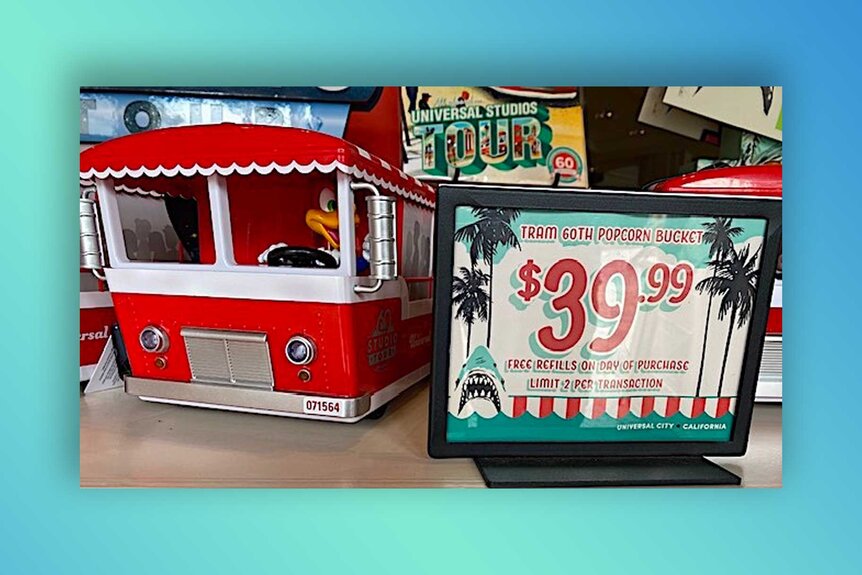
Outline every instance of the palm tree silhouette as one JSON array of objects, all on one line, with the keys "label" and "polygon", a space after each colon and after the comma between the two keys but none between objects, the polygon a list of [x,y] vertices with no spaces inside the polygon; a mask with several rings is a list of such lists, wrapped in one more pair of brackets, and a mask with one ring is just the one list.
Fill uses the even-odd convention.
[{"label": "palm tree silhouette", "polygon": [[493,278],[494,258],[500,245],[521,249],[517,237],[511,227],[511,223],[520,215],[520,211],[516,209],[494,208],[472,208],[473,215],[477,218],[474,222],[460,228],[455,232],[454,240],[469,243],[470,258],[474,268],[480,257],[489,267],[488,281],[489,289],[489,309],[487,323],[486,347],[490,348],[491,336],[491,320],[493,304]]},{"label": "palm tree silhouette", "polygon": [[[733,238],[742,233],[743,229],[732,225],[732,218],[720,217],[715,217],[713,222],[708,222],[701,224],[705,229],[704,240],[710,244],[709,251],[709,258],[714,261],[724,259],[733,247]],[[713,296],[710,294],[704,330],[696,393],[699,397],[702,382],[705,357]],[[713,278],[717,269],[713,265]]]},{"label": "palm tree silhouette", "polygon": [[466,357],[469,358],[471,347],[471,341],[472,325],[477,318],[481,321],[488,321],[489,296],[484,288],[489,282],[489,275],[476,268],[460,267],[460,275],[453,278],[452,295],[452,303],[457,306],[456,317],[462,320],[467,326],[467,336]]},{"label": "palm tree silhouette", "polygon": [[699,282],[695,288],[700,292],[707,291],[711,297],[721,296],[718,319],[723,320],[729,311],[730,317],[717,394],[720,398],[732,334],[734,329],[734,321],[740,329],[748,320],[752,314],[757,287],[758,268],[757,259],[759,250],[749,257],[749,245],[737,252],[732,246],[724,260],[715,260],[710,263],[714,270],[714,275]]}]

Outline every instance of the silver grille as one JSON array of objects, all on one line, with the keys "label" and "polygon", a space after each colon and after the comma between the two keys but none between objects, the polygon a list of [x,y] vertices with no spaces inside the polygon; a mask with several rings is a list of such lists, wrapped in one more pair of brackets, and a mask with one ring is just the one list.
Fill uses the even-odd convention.
[{"label": "silver grille", "polygon": [[181,328],[181,334],[184,339],[193,382],[235,385],[271,389],[274,382],[266,335],[261,333]]},{"label": "silver grille", "polygon": [[764,343],[760,369],[760,380],[781,382],[782,378],[782,337],[767,336]]}]

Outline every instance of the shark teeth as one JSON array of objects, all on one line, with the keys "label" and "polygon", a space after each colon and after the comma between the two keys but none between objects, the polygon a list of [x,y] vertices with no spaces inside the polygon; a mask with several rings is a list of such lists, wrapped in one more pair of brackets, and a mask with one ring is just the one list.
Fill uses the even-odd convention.
[{"label": "shark teeth", "polygon": [[469,402],[475,399],[480,399],[485,400],[493,404],[498,412],[500,411],[501,405],[496,382],[491,376],[484,372],[480,371],[472,370],[466,376],[461,387],[461,393],[459,405],[459,413],[463,410],[464,406]]}]

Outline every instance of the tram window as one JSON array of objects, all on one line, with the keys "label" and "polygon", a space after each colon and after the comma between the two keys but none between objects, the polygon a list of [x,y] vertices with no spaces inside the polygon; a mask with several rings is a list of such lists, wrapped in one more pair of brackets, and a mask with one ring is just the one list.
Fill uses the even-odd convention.
[{"label": "tram window", "polygon": [[228,202],[230,207],[231,229],[235,260],[238,265],[264,265],[303,268],[338,268],[342,257],[340,237],[336,175],[313,173],[308,174],[294,173],[284,175],[272,173],[264,176],[257,174],[242,175],[236,174],[227,177]]},{"label": "tram window", "polygon": [[215,261],[208,199],[205,178],[143,178],[132,181],[121,181],[115,184],[126,255],[130,261],[169,263],[211,264]]},{"label": "tram window", "polygon": [[430,280],[431,272],[431,230],[433,226],[433,212],[405,202],[403,207],[402,228],[403,237],[401,259],[401,274],[408,283],[408,296],[410,300],[426,299],[431,297],[432,284]]}]

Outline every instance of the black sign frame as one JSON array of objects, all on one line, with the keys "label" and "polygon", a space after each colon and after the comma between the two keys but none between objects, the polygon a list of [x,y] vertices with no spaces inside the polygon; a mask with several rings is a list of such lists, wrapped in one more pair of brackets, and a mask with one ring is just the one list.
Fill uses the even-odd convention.
[{"label": "black sign frame", "polygon": [[[438,188],[435,220],[434,301],[434,336],[429,411],[428,454],[436,458],[468,457],[638,457],[723,455],[728,456],[743,455],[747,449],[754,398],[780,246],[782,222],[782,203],[780,198],[710,195],[706,193],[686,194],[639,191],[563,191],[549,188],[499,187],[451,184]],[[747,217],[765,219],[766,224],[758,286],[737,394],[736,414],[730,440],[725,442],[682,441],[620,442],[448,442],[446,436],[448,405],[453,267],[453,238],[455,231],[455,209],[460,206],[623,214]]]}]

